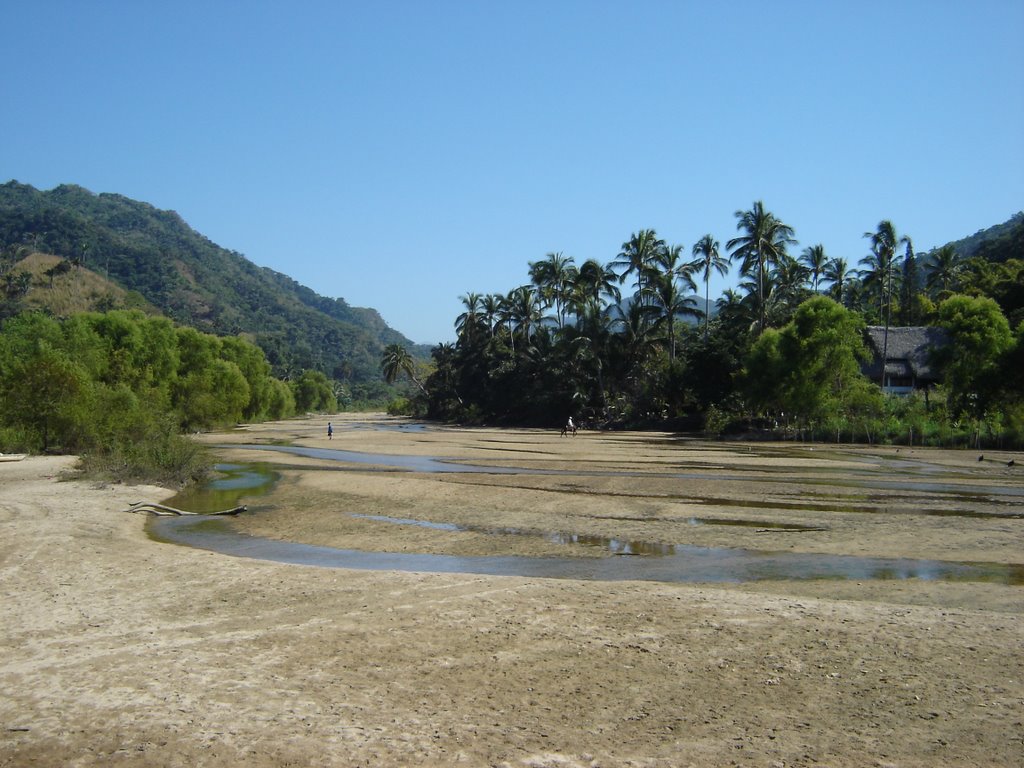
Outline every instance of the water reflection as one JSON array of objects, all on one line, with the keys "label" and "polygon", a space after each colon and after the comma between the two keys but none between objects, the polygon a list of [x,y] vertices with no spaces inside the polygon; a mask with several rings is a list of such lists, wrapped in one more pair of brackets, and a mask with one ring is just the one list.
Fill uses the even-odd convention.
[{"label": "water reflection", "polygon": [[239,506],[244,498],[257,497],[271,490],[279,475],[266,464],[224,464],[214,465],[215,477],[200,485],[194,486],[176,495],[166,502],[169,506],[191,512],[208,513],[229,509]]}]

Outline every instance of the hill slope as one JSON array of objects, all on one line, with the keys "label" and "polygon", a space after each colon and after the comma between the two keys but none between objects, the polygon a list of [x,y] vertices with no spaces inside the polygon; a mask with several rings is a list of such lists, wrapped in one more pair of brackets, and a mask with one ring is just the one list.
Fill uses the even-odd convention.
[{"label": "hill slope", "polygon": [[262,347],[278,375],[286,376],[299,369],[317,368],[333,378],[357,382],[379,380],[379,360],[383,347],[394,342],[404,345],[414,354],[423,355],[428,351],[387,326],[376,310],[351,307],[343,300],[322,297],[283,274],[257,266],[238,253],[220,247],[190,228],[178,214],[115,194],[95,194],[79,186],[63,185],[46,192],[13,181],[0,186],[0,247],[24,244],[34,251],[52,253],[89,268],[127,291],[134,291],[177,322],[220,335],[245,334]]},{"label": "hill slope", "polygon": [[[953,248],[962,258],[978,257],[990,262],[1001,263],[1012,259],[1024,259],[1024,212],[1019,212],[1005,222],[979,231],[972,235],[947,244]],[[922,255],[930,254],[940,249],[936,248]]]}]

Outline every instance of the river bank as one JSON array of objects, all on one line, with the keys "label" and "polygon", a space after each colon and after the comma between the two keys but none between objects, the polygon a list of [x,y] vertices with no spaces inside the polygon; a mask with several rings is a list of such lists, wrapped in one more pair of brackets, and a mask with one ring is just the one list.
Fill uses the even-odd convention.
[{"label": "river bank", "polygon": [[[123,512],[133,501],[167,499],[169,491],[57,481],[71,459],[33,458],[0,465],[0,594],[0,765],[489,765],[508,766],[851,765],[1016,765],[1024,755],[1024,588],[1000,584],[921,581],[769,581],[752,584],[662,584],[311,568],[236,558],[150,541],[142,517]],[[533,431],[413,429],[392,420],[338,417],[329,443],[323,419],[268,424],[202,438],[211,444],[286,442],[397,455],[441,456],[505,466],[619,473],[604,475],[423,475],[237,449],[221,450],[227,461],[271,461],[283,475],[274,491],[253,501],[238,525],[253,534],[369,550],[480,554],[489,551],[607,557],[580,543],[556,544],[541,536],[481,532],[496,523],[519,530],[565,530],[646,541],[1005,563],[1020,562],[1022,521],[1012,517],[1012,495],[1021,479],[965,453],[924,452],[878,459],[869,452],[792,451],[790,446],[700,446],[662,435],[582,433],[575,439]],[[463,531],[391,524],[354,514],[465,524]],[[691,523],[693,517],[760,521],[761,527]],[[905,461],[917,485],[884,486]],[[766,527],[779,521],[827,529],[787,532]],[[991,516],[939,514],[952,508]]]}]

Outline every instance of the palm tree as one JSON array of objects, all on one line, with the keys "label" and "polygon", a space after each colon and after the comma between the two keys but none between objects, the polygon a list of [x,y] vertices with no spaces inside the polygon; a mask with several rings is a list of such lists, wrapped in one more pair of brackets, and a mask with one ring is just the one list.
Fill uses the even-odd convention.
[{"label": "palm tree", "polygon": [[382,353],[381,366],[385,379],[389,384],[394,382],[400,373],[405,373],[410,379],[421,391],[425,396],[428,392],[415,375],[415,361],[407,350],[400,344],[394,343],[387,346]]},{"label": "palm tree", "polygon": [[[880,294],[880,314],[884,312],[887,319],[891,311],[892,287],[892,275],[896,250],[901,244],[910,244],[910,239],[905,236],[899,236],[892,222],[888,220],[882,220],[874,232],[865,232],[863,237],[871,239],[872,253],[861,262],[869,265],[869,270],[865,276],[865,283],[877,282]],[[887,300],[890,306],[884,310]]]},{"label": "palm tree", "polygon": [[837,257],[830,260],[825,266],[822,276],[825,280],[831,283],[829,291],[833,298],[841,304],[844,304],[846,286],[852,277],[846,259]]},{"label": "palm tree", "polygon": [[618,303],[621,299],[621,293],[618,287],[619,280],[614,270],[611,266],[602,265],[594,259],[589,259],[581,265],[576,275],[576,281],[575,292],[587,299],[599,303],[604,296]]},{"label": "palm tree", "polygon": [[884,391],[885,383],[885,372],[887,357],[888,334],[891,317],[892,293],[892,271],[896,248],[901,244],[911,242],[907,236],[899,237],[892,222],[888,220],[882,220],[878,225],[875,232],[865,232],[864,237],[870,238],[872,245],[872,251],[878,262],[878,266],[884,270],[883,296],[885,297],[885,328],[883,336],[882,366],[881,383]]},{"label": "palm tree", "polygon": [[649,277],[653,278],[662,275],[668,275],[681,281],[684,287],[688,288],[691,292],[696,292],[696,285],[692,277],[695,269],[693,261],[683,261],[683,245],[665,245],[655,256],[651,264]]},{"label": "palm tree", "polygon": [[494,337],[500,312],[502,297],[497,294],[487,294],[481,298],[480,307],[483,321],[487,328],[490,338]]},{"label": "palm tree", "polygon": [[622,351],[622,356],[627,364],[624,372],[627,376],[649,357],[656,347],[657,341],[652,332],[652,327],[648,317],[651,309],[643,306],[638,302],[631,302],[623,313],[620,308],[613,324],[616,333],[615,337],[617,345]]},{"label": "palm tree", "polygon": [[629,275],[635,272],[637,276],[637,295],[642,294],[645,280],[649,273],[650,266],[659,253],[665,246],[665,242],[658,238],[654,229],[645,229],[633,234],[630,240],[622,244],[622,249],[612,264],[612,268],[625,267],[620,276],[620,282],[624,282]]},{"label": "palm tree", "polygon": [[693,246],[692,255],[696,258],[694,262],[695,267],[700,270],[705,287],[705,320],[704,337],[707,342],[710,314],[709,283],[712,272],[716,271],[723,277],[728,274],[729,266],[728,260],[721,257],[719,250],[719,242],[710,234],[706,234]]},{"label": "palm tree", "polygon": [[778,260],[772,273],[773,295],[777,304],[795,308],[806,296],[806,285],[810,270],[802,263],[789,255],[785,255]]},{"label": "palm tree", "polygon": [[818,293],[819,281],[824,273],[826,266],[829,261],[822,244],[819,244],[805,248],[801,255],[800,260],[807,268],[812,282],[812,288],[815,293]]},{"label": "palm tree", "polygon": [[686,294],[681,289],[689,288],[691,294],[696,288],[688,272],[684,272],[681,287],[678,272],[666,271],[651,275],[644,290],[648,300],[640,305],[655,317],[654,326],[667,326],[669,345],[669,360],[676,359],[676,318],[680,315],[698,316],[699,312],[693,306],[693,297]]},{"label": "palm tree", "polygon": [[736,211],[737,229],[746,233],[727,242],[731,260],[741,262],[740,273],[753,278],[758,308],[758,330],[764,332],[766,316],[766,281],[768,268],[778,262],[786,252],[787,246],[796,242],[793,238],[794,230],[765,209],[762,201],[756,201],[750,211]]},{"label": "palm tree", "polygon": [[961,258],[953,246],[947,244],[939,249],[931,256],[927,268],[926,284],[930,292],[935,293],[936,288],[943,292],[948,291],[958,283],[962,269]]},{"label": "palm tree", "polygon": [[480,325],[481,295],[474,292],[470,292],[460,298],[466,310],[458,316],[455,323],[455,327],[460,338],[471,344],[474,340]]},{"label": "palm tree", "polygon": [[532,339],[534,327],[539,324],[542,317],[542,313],[536,292],[531,286],[521,286],[510,293],[507,299],[507,309],[509,326],[513,341],[517,330],[528,345]]},{"label": "palm tree", "polygon": [[529,263],[531,280],[537,288],[540,298],[549,306],[555,306],[557,324],[560,329],[564,324],[564,311],[575,271],[572,257],[566,257],[561,253],[547,253],[545,260]]}]

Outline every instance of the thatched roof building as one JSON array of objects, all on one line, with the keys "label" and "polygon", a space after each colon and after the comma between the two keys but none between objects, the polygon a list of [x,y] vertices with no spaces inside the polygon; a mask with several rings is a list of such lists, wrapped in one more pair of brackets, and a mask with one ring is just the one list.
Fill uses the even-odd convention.
[{"label": "thatched roof building", "polygon": [[916,389],[926,388],[936,383],[939,378],[934,359],[934,352],[946,346],[948,339],[943,329],[929,326],[899,327],[889,327],[886,340],[886,329],[882,326],[867,326],[866,331],[866,341],[872,357],[863,367],[864,374],[873,381],[882,383],[882,356],[885,349],[885,379],[883,390],[894,393],[907,393]]}]

